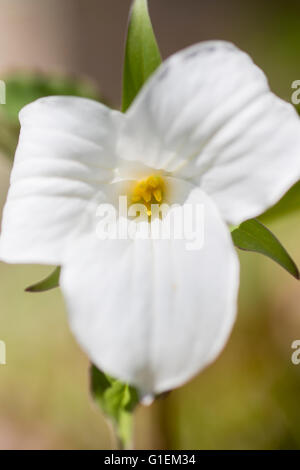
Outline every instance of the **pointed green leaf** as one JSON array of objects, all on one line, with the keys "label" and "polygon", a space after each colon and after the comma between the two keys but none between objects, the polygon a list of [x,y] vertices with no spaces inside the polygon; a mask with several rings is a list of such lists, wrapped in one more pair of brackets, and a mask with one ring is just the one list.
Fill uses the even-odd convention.
[{"label": "pointed green leaf", "polygon": [[100,371],[96,366],[92,365],[91,368],[91,389],[92,395],[95,401],[105,414],[111,421],[113,425],[121,445],[124,448],[130,443],[132,435],[132,430],[133,412],[139,401],[137,392],[134,388],[115,379]]},{"label": "pointed green leaf", "polygon": [[151,22],[148,9],[148,4],[147,0],[135,0],[132,7],[129,22],[124,62],[123,83],[123,96],[122,109],[124,113],[127,110],[134,99],[146,81],[161,63],[161,55],[156,41]]},{"label": "pointed green leaf", "polygon": [[243,223],[238,227],[233,230],[231,234],[234,244],[239,248],[246,251],[258,252],[270,258],[276,262],[289,272],[293,276],[297,279],[299,279],[299,272],[297,266],[288,253],[271,231],[258,221],[254,219],[252,219]]},{"label": "pointed green leaf", "polygon": [[42,292],[55,288],[59,286],[60,268],[61,267],[57,267],[50,275],[43,280],[26,288],[26,292]]}]

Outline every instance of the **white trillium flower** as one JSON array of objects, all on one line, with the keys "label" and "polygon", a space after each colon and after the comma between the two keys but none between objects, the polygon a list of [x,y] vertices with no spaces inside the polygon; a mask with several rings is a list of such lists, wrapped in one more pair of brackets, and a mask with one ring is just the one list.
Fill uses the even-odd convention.
[{"label": "white trillium flower", "polygon": [[[271,93],[266,77],[247,55],[228,42],[210,41],[193,46],[169,58],[148,81],[127,112],[123,114],[91,100],[72,97],[51,97],[41,99],[25,107],[20,114],[21,132],[4,213],[0,249],[1,260],[13,263],[36,263],[62,266],[60,282],[66,302],[71,328],[82,347],[97,366],[111,375],[136,386],[145,394],[159,393],[181,385],[214,360],[224,346],[235,320],[239,275],[238,261],[227,224],[238,224],[261,213],[276,202],[300,178],[300,123],[294,108]],[[139,184],[155,175],[170,189],[167,203],[202,204],[205,210],[204,245],[201,250],[187,251],[184,240],[135,240],[131,239],[101,240],[95,235],[96,213],[99,204],[111,203],[129,182]]]}]

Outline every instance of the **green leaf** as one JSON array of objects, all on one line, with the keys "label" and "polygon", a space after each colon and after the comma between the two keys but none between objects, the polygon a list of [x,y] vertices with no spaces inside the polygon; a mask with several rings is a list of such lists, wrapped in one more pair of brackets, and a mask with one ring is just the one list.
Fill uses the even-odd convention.
[{"label": "green leaf", "polygon": [[269,223],[269,222],[280,218],[284,216],[296,213],[300,213],[300,181],[294,185],[283,197],[278,203],[267,211],[262,215],[257,218],[264,223]]},{"label": "green leaf", "polygon": [[129,107],[136,96],[144,84],[161,63],[161,55],[156,41],[151,22],[148,9],[148,4],[147,0],[135,0],[133,4],[130,16],[125,53],[123,79],[123,94],[122,111],[125,112]]},{"label": "green leaf", "polygon": [[297,279],[299,279],[299,272],[295,263],[285,249],[271,231],[256,219],[252,219],[242,223],[239,227],[234,229],[231,234],[234,244],[239,248],[246,251],[258,252],[270,258],[276,262],[289,272],[293,276]]},{"label": "green leaf", "polygon": [[59,286],[59,280],[61,267],[57,267],[50,275],[43,280],[26,288],[25,291],[28,292],[42,292],[55,288]]},{"label": "green leaf", "polygon": [[92,395],[95,401],[105,414],[111,421],[118,437],[121,447],[124,448],[130,443],[132,435],[133,412],[139,401],[137,391],[132,387],[119,381],[100,371],[96,366],[92,365],[91,368],[91,389]]}]

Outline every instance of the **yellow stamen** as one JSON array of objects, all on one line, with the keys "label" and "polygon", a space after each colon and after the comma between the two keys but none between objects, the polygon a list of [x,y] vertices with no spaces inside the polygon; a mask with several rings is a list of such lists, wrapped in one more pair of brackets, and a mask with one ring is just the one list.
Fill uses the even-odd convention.
[{"label": "yellow stamen", "polygon": [[161,189],[158,188],[154,190],[153,193],[155,198],[157,202],[161,202],[162,198],[162,194]]},{"label": "yellow stamen", "polygon": [[161,178],[157,176],[150,176],[148,179],[148,183],[151,187],[155,188],[159,187],[159,186],[161,182]]},{"label": "yellow stamen", "polygon": [[152,195],[150,191],[149,190],[145,190],[143,193],[143,197],[145,201],[146,203],[147,201],[147,203],[151,201],[152,197]]},{"label": "yellow stamen", "polygon": [[133,189],[131,199],[132,203],[136,203],[144,201],[146,206],[148,215],[151,216],[151,204],[156,204],[161,202],[163,198],[165,187],[164,181],[161,176],[157,175],[152,175],[147,178],[139,181],[135,185]]}]

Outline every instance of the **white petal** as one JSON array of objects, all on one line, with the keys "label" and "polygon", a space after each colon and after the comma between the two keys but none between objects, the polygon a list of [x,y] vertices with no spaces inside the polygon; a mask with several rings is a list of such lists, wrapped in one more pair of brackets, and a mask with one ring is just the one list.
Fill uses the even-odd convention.
[{"label": "white petal", "polygon": [[214,199],[227,222],[236,224],[250,217],[257,215],[276,202],[300,177],[300,121],[294,108],[271,93],[265,75],[252,61],[250,57],[231,44],[220,41],[210,41],[193,46],[169,58],[147,83],[127,113],[127,122],[120,150],[125,159],[141,161],[150,167],[163,169],[197,184]]},{"label": "white petal", "polygon": [[91,200],[97,199],[105,183],[111,181],[116,160],[115,142],[118,128],[122,115],[109,109],[101,104],[88,99],[68,97],[51,97],[41,99],[25,107],[20,114],[21,132],[11,177],[11,183],[4,211],[0,244],[1,259],[8,262],[61,264],[67,242],[78,227],[80,220]]},{"label": "white petal", "polygon": [[[205,210],[204,245],[201,250],[187,251],[185,240],[98,240],[94,234],[88,234],[73,245],[68,254],[68,261],[62,270],[61,285],[67,305],[71,327],[77,339],[92,361],[101,369],[112,375],[135,385],[145,394],[159,393],[180,385],[189,379],[214,359],[223,347],[231,330],[235,318],[238,283],[238,261],[229,233],[214,204],[200,189],[192,187],[189,183],[180,183],[190,192],[185,204],[202,204]],[[185,193],[180,186],[178,193]]]}]

